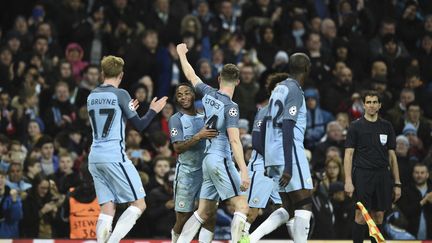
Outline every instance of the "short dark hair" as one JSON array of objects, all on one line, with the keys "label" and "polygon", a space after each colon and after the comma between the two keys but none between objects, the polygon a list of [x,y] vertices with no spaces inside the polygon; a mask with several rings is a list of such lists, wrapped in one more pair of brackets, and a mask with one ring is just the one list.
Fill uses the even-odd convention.
[{"label": "short dark hair", "polygon": [[8,146],[10,141],[10,140],[6,135],[2,134],[0,134],[0,144],[3,144]]},{"label": "short dark hair", "polygon": [[53,143],[54,145],[54,141],[50,136],[44,135],[46,136],[41,137],[36,144],[35,148],[36,147],[41,148],[44,147],[42,146],[49,143]]},{"label": "short dark hair", "polygon": [[413,168],[418,167],[425,167],[428,171],[428,166],[424,163],[422,162],[418,162],[414,164]]},{"label": "short dark hair", "polygon": [[299,53],[295,53],[290,56],[288,64],[289,67],[289,71],[291,75],[298,75],[307,73],[310,69],[311,63],[309,58],[305,53],[297,52]]},{"label": "short dark hair", "polygon": [[381,97],[379,93],[377,91],[373,90],[368,90],[363,92],[362,97],[363,103],[367,102],[366,101],[366,97],[374,97],[374,96],[378,98],[378,102],[381,103]]},{"label": "short dark hair", "polygon": [[279,83],[285,80],[289,77],[289,74],[287,73],[275,73],[268,76],[267,81],[268,85],[267,90],[269,94],[272,92],[277,85]]},{"label": "short dark hair", "polygon": [[406,105],[406,111],[408,111],[411,106],[416,106],[420,107],[421,110],[421,106],[420,103],[416,101],[413,101],[409,103]]},{"label": "short dark hair", "polygon": [[238,79],[239,81],[239,72],[240,74],[239,68],[235,65],[230,63],[225,65],[224,65],[221,72],[220,73],[221,79],[226,82],[236,82]]}]

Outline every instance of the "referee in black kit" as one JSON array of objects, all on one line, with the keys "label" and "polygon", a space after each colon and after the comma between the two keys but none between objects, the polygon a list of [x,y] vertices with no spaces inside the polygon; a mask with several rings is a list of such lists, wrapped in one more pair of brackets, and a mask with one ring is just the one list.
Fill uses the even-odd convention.
[{"label": "referee in black kit", "polygon": [[[396,141],[393,127],[390,122],[380,118],[378,115],[381,105],[379,94],[374,91],[367,91],[363,96],[365,113],[363,117],[351,123],[349,128],[345,145],[344,167],[345,173],[345,191],[350,197],[354,194],[355,200],[363,203],[381,232],[382,232],[382,224],[385,210],[391,209],[393,195],[393,201],[397,201],[401,195],[401,186],[397,161],[395,151]],[[363,242],[364,237],[367,230],[367,225],[359,209],[356,209],[355,220],[353,227],[353,239],[354,243]],[[373,238],[370,239],[375,242]],[[389,165],[391,169],[390,173]]]}]

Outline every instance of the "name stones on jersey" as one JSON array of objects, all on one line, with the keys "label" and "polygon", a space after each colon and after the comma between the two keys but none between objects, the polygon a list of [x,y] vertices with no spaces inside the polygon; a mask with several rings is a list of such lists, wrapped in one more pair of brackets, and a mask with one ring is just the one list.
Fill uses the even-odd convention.
[{"label": "name stones on jersey", "polygon": [[238,110],[237,109],[233,107],[233,109],[232,107],[229,111],[229,115],[233,117],[236,117],[238,114]]}]

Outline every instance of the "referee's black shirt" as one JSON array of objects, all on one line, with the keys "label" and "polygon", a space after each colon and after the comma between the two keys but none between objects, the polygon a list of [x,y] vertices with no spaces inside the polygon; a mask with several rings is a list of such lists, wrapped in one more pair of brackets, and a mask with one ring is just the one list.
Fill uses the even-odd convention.
[{"label": "referee's black shirt", "polygon": [[374,122],[370,122],[363,117],[352,122],[349,127],[345,144],[345,148],[354,148],[353,161],[353,167],[356,167],[366,169],[378,169],[387,168],[389,165],[389,157],[388,150],[394,150],[396,145],[395,133],[391,123],[383,119],[379,118]]}]

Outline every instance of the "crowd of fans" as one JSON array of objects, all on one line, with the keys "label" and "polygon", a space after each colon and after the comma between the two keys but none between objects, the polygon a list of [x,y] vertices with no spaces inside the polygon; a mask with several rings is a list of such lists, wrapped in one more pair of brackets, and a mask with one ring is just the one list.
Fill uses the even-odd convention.
[{"label": "crowd of fans", "polygon": [[[432,1],[422,0],[194,0],[16,0],[3,2],[0,11],[0,207],[0,238],[19,237],[38,238],[69,237],[69,197],[91,202],[95,196],[86,167],[86,159],[91,141],[91,129],[86,110],[86,97],[100,82],[99,62],[103,56],[109,54],[123,57],[125,61],[125,74],[122,85],[141,103],[138,112],[141,116],[148,110],[151,97],[172,96],[175,85],[185,81],[175,49],[176,43],[185,42],[189,49],[188,58],[203,81],[217,88],[217,74],[225,63],[236,63],[241,71],[241,81],[233,97],[240,107],[240,131],[246,159],[250,158],[251,146],[250,129],[255,113],[267,100],[266,77],[273,72],[287,72],[288,55],[300,50],[310,56],[312,63],[310,78],[303,87],[308,113],[305,144],[315,180],[312,239],[350,239],[354,202],[344,194],[343,156],[345,135],[350,122],[362,116],[361,90],[376,89],[382,96],[381,116],[391,122],[398,136],[396,149],[403,188],[401,197],[386,218],[386,236],[395,239],[432,239],[432,185],[429,173],[432,169],[431,129],[432,107]],[[167,105],[144,134],[131,129],[126,130],[127,154],[139,171],[145,186],[148,208],[128,237],[168,238],[175,220],[172,185],[176,154],[171,147],[167,122],[176,109],[175,103]],[[219,210],[215,238],[229,239],[229,222],[233,211],[230,205],[222,203]],[[286,238],[287,233],[284,227],[269,237]],[[261,221],[271,212],[272,205],[262,213]]]}]

